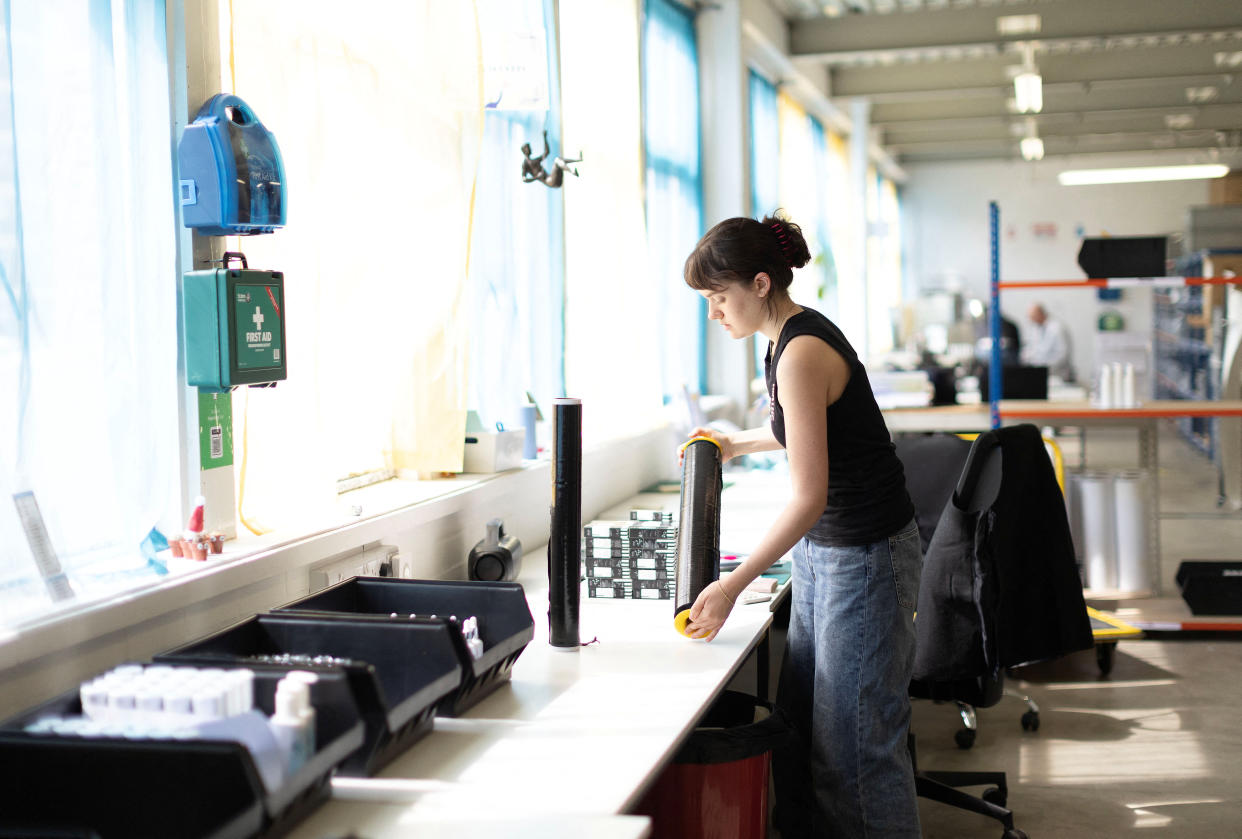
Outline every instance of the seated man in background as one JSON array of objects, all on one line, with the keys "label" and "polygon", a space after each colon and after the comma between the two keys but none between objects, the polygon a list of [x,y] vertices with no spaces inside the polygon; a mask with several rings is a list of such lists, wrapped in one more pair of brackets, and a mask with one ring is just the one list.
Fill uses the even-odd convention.
[{"label": "seated man in background", "polygon": [[1069,333],[1062,322],[1050,316],[1041,304],[1035,302],[1028,311],[1028,317],[1034,326],[1023,345],[1022,358],[1024,363],[1034,366],[1047,366],[1050,375],[1057,376],[1066,382],[1072,382],[1074,377],[1071,355],[1071,346]]}]

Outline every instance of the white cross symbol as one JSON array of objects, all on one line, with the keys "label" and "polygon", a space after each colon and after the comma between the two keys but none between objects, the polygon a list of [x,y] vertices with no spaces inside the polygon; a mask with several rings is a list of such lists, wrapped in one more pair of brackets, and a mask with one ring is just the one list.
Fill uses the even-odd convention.
[{"label": "white cross symbol", "polygon": [[264,316],[261,312],[260,307],[256,306],[254,314],[252,318],[255,324],[256,331],[260,331],[264,320]]}]

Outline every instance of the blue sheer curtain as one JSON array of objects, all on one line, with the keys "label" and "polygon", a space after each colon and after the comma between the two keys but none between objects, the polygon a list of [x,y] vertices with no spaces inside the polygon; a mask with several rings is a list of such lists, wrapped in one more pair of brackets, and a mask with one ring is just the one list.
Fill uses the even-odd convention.
[{"label": "blue sheer curtain", "polygon": [[776,86],[751,69],[749,73],[749,87],[751,158],[751,211],[753,216],[760,218],[775,211],[779,207],[780,139],[779,128],[778,95]]},{"label": "blue sheer curtain", "polygon": [[[751,69],[749,73],[749,100],[751,164],[751,212],[754,217],[761,218],[779,208],[780,134],[777,87]],[[762,374],[768,344],[761,334],[753,337],[753,352],[758,375]]]},{"label": "blue sheer curtain", "polygon": [[820,252],[815,258],[815,267],[820,279],[819,297],[822,313],[834,321],[838,316],[837,273],[830,235],[831,230],[833,205],[830,194],[830,181],[827,136],[822,123],[812,116],[808,116],[812,139],[812,172],[814,180],[817,209],[815,233],[820,244]]},{"label": "blue sheer curtain", "polygon": [[697,46],[692,13],[671,0],[647,0],[643,34],[643,92],[645,137],[647,234],[652,268],[659,275],[659,301],[652,311],[658,313],[663,394],[669,398],[684,386],[701,394],[706,389],[705,336],[705,308],[702,298],[683,284],[682,272],[683,262],[703,232],[703,217]]},{"label": "blue sheer curtain", "polygon": [[164,0],[94,0],[72,3],[0,0],[0,337],[0,624],[11,624],[52,607],[15,511],[15,495],[33,491],[55,552],[79,601],[127,586],[156,571],[139,550],[151,527],[179,516],[177,411],[176,236]]},{"label": "blue sheer curtain", "polygon": [[560,190],[522,181],[523,143],[530,143],[532,156],[543,154],[543,131],[547,131],[553,157],[560,153],[557,91],[555,26],[551,25],[551,3],[546,0],[525,0],[501,5],[485,4],[481,13],[503,12],[506,24],[528,30],[543,28],[546,34],[549,86],[548,110],[487,110],[474,206],[469,279],[472,299],[469,404],[486,423],[519,426],[526,392],[530,392],[546,413],[553,398],[564,395],[564,280],[562,234],[563,203]]}]

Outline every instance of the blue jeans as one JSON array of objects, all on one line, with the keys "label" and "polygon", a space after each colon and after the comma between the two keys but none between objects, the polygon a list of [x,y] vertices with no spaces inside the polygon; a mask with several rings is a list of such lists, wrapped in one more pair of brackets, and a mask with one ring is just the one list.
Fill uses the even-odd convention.
[{"label": "blue jeans", "polygon": [[910,716],[908,691],[915,651],[914,617],[921,571],[921,545],[914,521],[895,535],[866,546],[828,547],[803,537],[793,550],[791,619],[776,702],[799,733],[800,746],[776,753],[774,764],[778,824],[784,839],[795,837],[919,837],[920,831],[914,780],[907,739]]}]

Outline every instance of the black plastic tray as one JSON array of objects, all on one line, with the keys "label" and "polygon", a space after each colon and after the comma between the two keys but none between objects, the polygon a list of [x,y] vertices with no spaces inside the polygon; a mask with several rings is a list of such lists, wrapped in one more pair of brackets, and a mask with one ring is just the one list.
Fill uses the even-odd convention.
[{"label": "black plastic tray", "polygon": [[[265,788],[249,751],[240,743],[204,740],[131,740],[119,738],[89,738],[25,733],[23,727],[45,716],[77,716],[82,710],[76,689],[0,723],[0,837],[82,837],[151,839],[242,839],[283,834],[329,797],[332,770],[363,744],[364,728],[345,675],[325,672],[311,688],[316,712],[316,753],[300,771],[274,792]],[[276,682],[284,673],[255,671],[255,707],[272,714]]]},{"label": "black plastic tray", "polygon": [[[343,670],[346,674],[365,727],[364,743],[338,768],[342,775],[370,776],[430,730],[437,704],[460,685],[460,670],[449,627],[444,622],[427,620],[385,621],[334,619],[305,614],[262,614],[208,637],[155,656],[155,661],[163,663],[242,665],[258,670],[269,668],[282,672],[292,670]],[[323,668],[298,664],[263,664],[250,661],[251,656],[283,654],[322,656],[351,660],[348,664]]]},{"label": "black plastic tray", "polygon": [[[395,612],[403,622],[411,612],[421,616],[438,615],[437,619],[450,627],[455,652],[460,663],[462,678],[461,685],[439,703],[438,714],[456,717],[509,679],[513,665],[534,635],[534,624],[522,586],[511,582],[416,580],[375,577],[354,577],[275,610],[272,614],[312,614],[342,616],[367,616],[384,619]],[[461,634],[459,621],[471,616],[477,617],[479,635],[484,645],[484,652],[478,660],[472,656]]]}]

